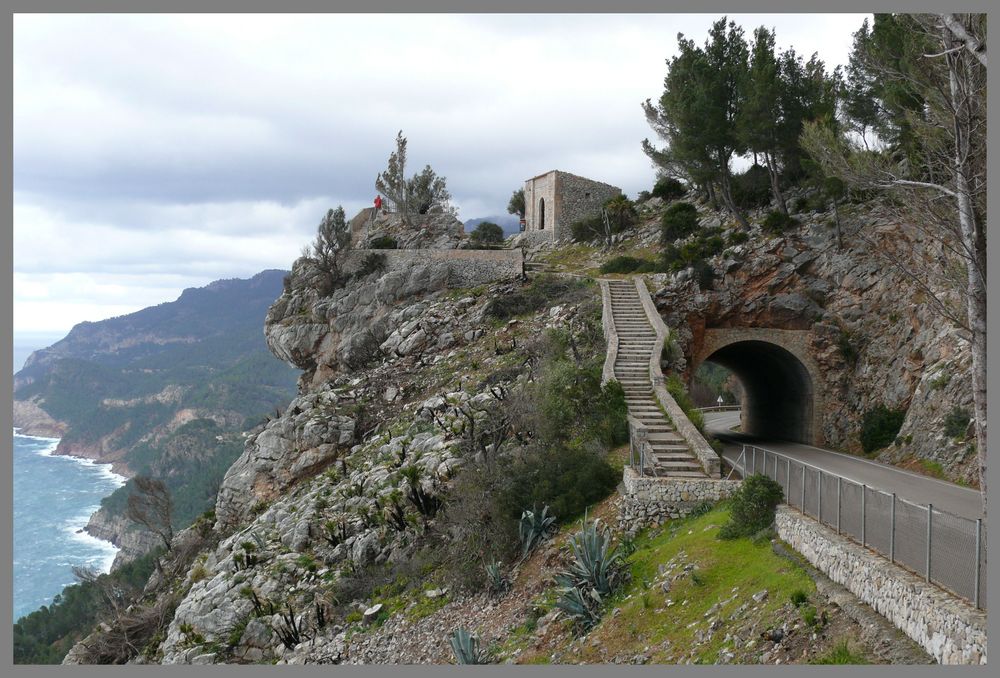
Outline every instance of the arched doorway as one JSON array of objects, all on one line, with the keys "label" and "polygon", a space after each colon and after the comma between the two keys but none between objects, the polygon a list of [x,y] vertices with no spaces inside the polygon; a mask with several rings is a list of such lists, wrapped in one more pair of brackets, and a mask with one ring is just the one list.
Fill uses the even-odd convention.
[{"label": "arched doorway", "polygon": [[539,230],[543,230],[545,227],[545,203],[544,198],[539,198]]}]

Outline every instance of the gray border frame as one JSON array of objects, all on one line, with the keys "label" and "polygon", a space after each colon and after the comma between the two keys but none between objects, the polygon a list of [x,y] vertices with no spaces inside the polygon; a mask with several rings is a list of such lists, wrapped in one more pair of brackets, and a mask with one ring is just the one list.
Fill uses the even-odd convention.
[{"label": "gray border frame", "polygon": [[[212,11],[237,12],[330,12],[461,12],[532,13],[565,12],[616,13],[688,13],[693,5],[679,0],[581,0],[574,2],[547,0],[367,0],[337,0],[333,3],[316,0],[290,0],[280,3],[257,0],[232,0],[153,2],[146,0],[94,0],[84,3],[67,0],[13,0],[10,4],[11,19],[7,27],[8,45],[12,44],[13,13],[64,12],[118,12],[133,11],[191,12]],[[418,676],[457,675],[459,671],[481,675],[492,674],[604,676],[610,672],[605,666],[489,667],[396,666],[354,667],[229,667],[72,667],[14,666],[12,662],[12,627],[5,627],[0,645],[0,663],[5,675],[26,676],[72,675],[87,676],[128,675],[278,675],[397,675]],[[745,4],[735,0],[702,0],[695,5],[698,13],[798,13],[898,11],[931,12],[942,9],[987,12],[995,4],[982,0],[955,2],[912,0],[905,2],[886,0],[797,0],[794,4],[777,0],[754,0]],[[664,671],[681,675],[816,675],[834,670],[843,675],[937,676],[942,674],[987,675],[988,667],[893,666],[825,668],[798,665],[790,668],[770,666],[654,667],[613,667],[614,674],[659,676]],[[0,567],[6,584],[0,588],[0,604],[10,610],[12,565],[12,522],[8,516],[0,533]],[[6,88],[9,103],[3,112],[9,133],[4,140],[4,149],[11,162],[3,166],[5,215],[11,220],[13,200],[12,175],[13,146],[12,109],[12,86]],[[988,330],[992,336],[988,347],[993,356],[997,342],[996,298],[1000,284],[995,278],[988,283],[995,302],[990,305]],[[8,222],[8,246],[1,249],[8,270],[13,271],[12,222]],[[1000,380],[995,359],[988,361],[988,390],[995,392]],[[991,184],[995,184],[997,151],[993,145],[987,153]],[[12,49],[3,53],[5,82],[12,83]],[[12,361],[12,325],[7,325],[5,335],[6,361]],[[995,462],[988,471],[988,484],[995,486],[1000,473]],[[2,388],[11,395],[12,370],[2,374]],[[9,323],[12,318],[12,295],[1,297]],[[5,459],[11,459],[12,440],[4,437],[1,449]],[[6,478],[7,497],[12,497],[12,478],[9,466],[2,473]],[[8,406],[2,413],[4,425],[9,429],[13,413]],[[987,104],[996,115],[997,106],[995,86]],[[988,214],[995,212],[995,193],[988,201]],[[992,579],[1000,567],[995,561],[988,570]],[[995,259],[996,244],[988,244],[988,256]],[[991,412],[987,420],[995,423],[997,416]],[[12,286],[12,278],[5,278],[5,285]],[[674,37],[664,36],[665,43]]]}]

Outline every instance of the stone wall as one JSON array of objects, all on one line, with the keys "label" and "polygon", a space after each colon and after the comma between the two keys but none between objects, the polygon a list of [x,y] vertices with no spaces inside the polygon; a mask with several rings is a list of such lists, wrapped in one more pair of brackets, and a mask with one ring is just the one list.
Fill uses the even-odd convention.
[{"label": "stone wall", "polygon": [[636,530],[646,526],[651,526],[688,515],[692,509],[703,502],[716,502],[731,496],[740,485],[742,481],[705,478],[668,478],[640,477],[634,469],[626,467],[623,474],[623,488],[619,517],[620,526],[628,530]]},{"label": "stone wall", "polygon": [[605,201],[622,193],[620,188],[607,184],[564,172],[557,172],[556,195],[556,224],[554,224],[555,236],[557,240],[567,240],[571,238],[570,225],[579,220],[599,213]]},{"label": "stone wall", "polygon": [[455,287],[470,287],[500,280],[512,279],[523,276],[524,253],[520,249],[502,250],[427,249],[409,250],[395,249],[397,250],[353,250],[348,254],[343,269],[348,273],[356,271],[365,257],[370,254],[377,253],[385,256],[387,271],[408,269],[417,265],[423,265],[431,263],[442,263],[448,266],[447,285]]},{"label": "stone wall", "polygon": [[[556,172],[550,172],[526,181],[524,189],[525,197],[525,233],[553,231],[555,215],[556,195]],[[540,201],[544,201],[545,206],[544,215],[544,226],[541,221]]]},{"label": "stone wall", "polygon": [[867,549],[839,535],[815,521],[786,506],[779,506],[776,515],[776,527],[779,536],[834,581],[844,586],[924,648],[941,664],[985,664],[987,651],[987,615],[973,607]]}]

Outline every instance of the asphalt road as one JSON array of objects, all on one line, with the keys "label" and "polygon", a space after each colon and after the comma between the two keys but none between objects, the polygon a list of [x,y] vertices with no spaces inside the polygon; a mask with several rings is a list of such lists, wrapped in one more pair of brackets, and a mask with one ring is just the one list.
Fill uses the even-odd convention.
[{"label": "asphalt road", "polygon": [[920,504],[932,503],[935,507],[970,519],[983,517],[980,495],[978,491],[869,460],[799,443],[759,439],[732,431],[740,422],[740,412],[705,413],[706,429],[724,443],[723,457],[732,464],[736,463],[744,443],[751,444],[778,452],[794,459],[869,486],[896,493],[898,497]]}]

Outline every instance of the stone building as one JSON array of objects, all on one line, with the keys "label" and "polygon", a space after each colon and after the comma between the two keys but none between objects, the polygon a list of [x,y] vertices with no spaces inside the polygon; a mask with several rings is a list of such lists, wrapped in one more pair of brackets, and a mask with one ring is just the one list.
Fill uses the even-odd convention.
[{"label": "stone building", "polygon": [[526,213],[524,238],[531,242],[552,242],[571,239],[570,227],[575,221],[598,214],[606,200],[622,193],[620,188],[562,171],[553,170],[527,180],[524,187]]}]

